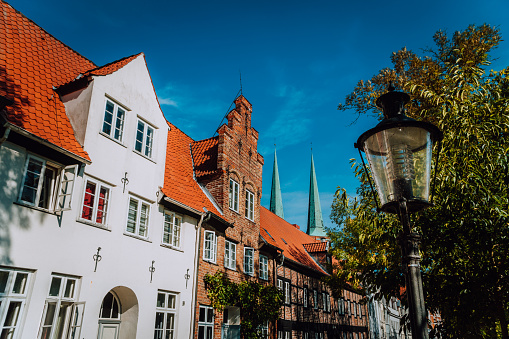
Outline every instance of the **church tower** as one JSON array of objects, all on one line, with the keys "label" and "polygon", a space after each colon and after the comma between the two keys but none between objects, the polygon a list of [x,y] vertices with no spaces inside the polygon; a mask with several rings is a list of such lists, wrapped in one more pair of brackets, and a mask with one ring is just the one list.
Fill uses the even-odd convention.
[{"label": "church tower", "polygon": [[283,205],[282,200],[282,195],[280,185],[278,169],[276,151],[275,149],[274,156],[274,161],[272,177],[271,195],[270,200],[270,211],[280,217],[284,219]]},{"label": "church tower", "polygon": [[315,171],[313,155],[311,153],[311,164],[310,183],[309,198],[308,213],[307,234],[311,236],[319,238],[323,238],[328,237],[326,233],[323,226],[323,221],[320,202],[317,183]]}]

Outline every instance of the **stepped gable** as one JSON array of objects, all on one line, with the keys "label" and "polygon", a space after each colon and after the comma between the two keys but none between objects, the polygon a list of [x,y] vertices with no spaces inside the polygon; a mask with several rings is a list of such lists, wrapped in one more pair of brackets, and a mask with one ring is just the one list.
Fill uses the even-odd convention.
[{"label": "stepped gable", "polygon": [[261,229],[260,234],[265,241],[283,250],[284,258],[297,262],[323,274],[327,274],[307,252],[304,245],[308,246],[313,243],[317,243],[314,238],[301,231],[296,227],[268,210],[264,207],[260,207],[260,217]]},{"label": "stepped gable", "polygon": [[199,178],[205,177],[205,176],[217,173],[218,145],[219,137],[214,137],[207,139],[193,142],[191,145],[191,150],[194,162],[194,168],[196,177]]},{"label": "stepped gable", "polygon": [[168,122],[169,127],[166,157],[166,162],[164,182],[164,187],[161,189],[164,195],[168,197],[200,212],[204,212],[203,207],[219,216],[220,213],[208,198],[195,179],[193,173],[193,164],[190,151],[190,146],[194,141],[188,136],[172,124]]},{"label": "stepped gable", "polygon": [[12,100],[12,104],[6,107],[4,118],[10,123],[34,135],[50,142],[84,159],[90,160],[88,155],[77,141],[63,104],[53,88],[60,86],[73,80],[82,72],[96,67],[96,65],[55,38],[8,4],[2,1],[0,5],[2,11],[0,23],[0,35],[2,42],[0,46],[0,95]]}]

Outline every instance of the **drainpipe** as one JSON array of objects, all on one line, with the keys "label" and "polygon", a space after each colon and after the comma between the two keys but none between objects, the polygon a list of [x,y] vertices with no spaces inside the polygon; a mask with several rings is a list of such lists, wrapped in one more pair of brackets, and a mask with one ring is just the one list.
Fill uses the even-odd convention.
[{"label": "drainpipe", "polygon": [[210,212],[206,212],[201,214],[201,218],[196,227],[196,234],[195,253],[194,258],[195,256],[195,272],[193,280],[193,286],[194,292],[192,297],[191,308],[191,315],[190,332],[191,336],[190,339],[194,339],[195,337],[196,326],[195,325],[196,311],[198,284],[197,284],[199,268],[199,257],[200,253],[199,252],[200,248],[201,236],[201,228],[203,222],[208,222],[211,216]]}]

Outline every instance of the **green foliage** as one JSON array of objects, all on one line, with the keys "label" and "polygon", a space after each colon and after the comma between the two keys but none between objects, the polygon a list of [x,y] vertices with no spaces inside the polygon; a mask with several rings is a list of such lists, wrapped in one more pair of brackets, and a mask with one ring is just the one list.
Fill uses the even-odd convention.
[{"label": "green foliage", "polygon": [[[407,115],[419,120],[434,123],[445,133],[439,162],[435,165],[438,173],[435,188],[434,207],[414,215],[412,222],[414,229],[422,234],[422,265],[425,297],[428,309],[441,311],[447,336],[454,338],[508,338],[509,302],[509,91],[508,68],[500,71],[486,71],[489,61],[489,53],[501,40],[498,29],[485,25],[471,26],[449,38],[441,30],[434,35],[435,48],[424,50],[422,57],[404,48],[391,56],[393,68],[382,70],[369,81],[360,81],[339,109],[343,111],[353,109],[359,114],[381,114],[375,106],[375,99],[386,91],[390,81],[413,98],[407,106]],[[334,199],[331,217],[341,228],[332,234],[333,254],[342,262],[334,278],[341,282],[352,278],[355,283],[372,287],[380,295],[393,295],[399,297],[399,287],[404,285],[399,248],[397,238],[401,225],[394,216],[376,213],[372,195],[362,166],[352,160],[352,166],[360,183],[356,198],[348,197],[343,189],[339,188]]]},{"label": "green foliage", "polygon": [[240,308],[241,328],[241,334],[243,339],[257,339],[261,338],[258,333],[259,326],[264,325],[268,322],[272,322],[277,320],[283,303],[283,296],[281,291],[273,285],[267,284],[262,284],[252,281],[243,281],[239,283],[232,282],[224,273],[218,271],[213,275],[206,274],[205,278],[205,282],[208,292],[207,296],[211,300],[213,308],[222,312],[226,306],[235,306]]}]

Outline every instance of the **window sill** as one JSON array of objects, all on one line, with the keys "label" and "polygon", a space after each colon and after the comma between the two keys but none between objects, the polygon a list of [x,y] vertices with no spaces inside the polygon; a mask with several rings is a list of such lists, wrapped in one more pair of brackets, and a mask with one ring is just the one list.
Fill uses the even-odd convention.
[{"label": "window sill", "polygon": [[81,219],[77,219],[76,221],[83,224],[107,231],[111,232],[111,229],[104,225],[92,222],[87,220]]},{"label": "window sill", "polygon": [[236,272],[236,268],[232,268],[225,266],[225,268],[229,270],[234,271]]},{"label": "window sill", "polygon": [[151,158],[147,156],[146,156],[140,152],[136,150],[133,150],[134,153],[144,158],[149,161],[153,162],[155,164],[156,162]]},{"label": "window sill", "polygon": [[166,248],[180,252],[184,253],[184,250],[180,249],[182,248],[179,248],[166,244],[164,244],[164,243],[159,246]]},{"label": "window sill", "polygon": [[45,213],[52,215],[57,215],[61,214],[62,211],[58,212],[30,205],[21,201],[14,201],[13,204],[24,207],[28,208]]},{"label": "window sill", "polygon": [[214,265],[218,266],[217,262],[211,261],[213,260],[202,259],[203,261],[208,263]]},{"label": "window sill", "polygon": [[152,243],[152,241],[147,238],[144,238],[135,234],[124,232],[123,234],[126,236],[133,238],[150,243]]},{"label": "window sill", "polygon": [[127,148],[127,146],[122,143],[123,142],[117,140],[113,138],[109,135],[101,131],[100,133],[99,131],[99,134],[112,141],[125,148]]}]

